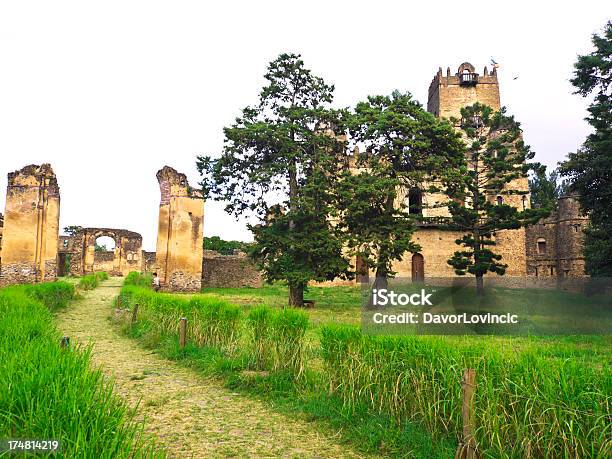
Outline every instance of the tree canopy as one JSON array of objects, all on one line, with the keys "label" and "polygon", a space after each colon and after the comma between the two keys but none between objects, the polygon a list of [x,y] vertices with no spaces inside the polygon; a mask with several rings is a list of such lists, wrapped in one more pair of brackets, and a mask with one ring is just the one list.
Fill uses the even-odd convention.
[{"label": "tree canopy", "polygon": [[574,78],[570,81],[576,88],[576,93],[584,97],[594,97],[589,107],[587,120],[593,129],[578,152],[569,153],[567,160],[560,163],[560,174],[570,180],[569,190],[577,193],[582,210],[590,216],[590,226],[586,229],[585,246],[585,265],[587,273],[594,276],[612,276],[612,199],[612,104],[611,97],[612,75],[612,22],[608,21],[601,35],[594,34],[592,38],[594,49],[592,53],[580,56],[575,64]]},{"label": "tree canopy", "polygon": [[330,108],[334,87],[308,70],[298,54],[282,54],[269,64],[265,77],[267,84],[261,91],[258,105],[246,107],[232,125],[224,129],[225,139],[223,151],[219,158],[204,156],[198,157],[197,166],[203,178],[201,183],[206,196],[227,202],[226,210],[235,215],[252,214],[258,219],[257,223],[249,225],[255,240],[249,252],[263,271],[268,281],[283,280],[288,282],[290,293],[289,303],[300,307],[303,303],[303,292],[310,280],[329,280],[348,273],[348,262],[341,254],[342,245],[330,223],[330,217],[334,214],[331,191],[340,174],[343,143],[333,132],[339,128],[341,113]]}]

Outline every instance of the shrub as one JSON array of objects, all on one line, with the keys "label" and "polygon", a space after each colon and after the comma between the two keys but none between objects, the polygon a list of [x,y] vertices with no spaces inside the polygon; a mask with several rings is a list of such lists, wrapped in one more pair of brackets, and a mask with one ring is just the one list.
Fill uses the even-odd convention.
[{"label": "shrub", "polygon": [[104,272],[96,272],[95,274],[99,281],[103,281],[108,279],[109,277],[108,273],[103,271]]}]

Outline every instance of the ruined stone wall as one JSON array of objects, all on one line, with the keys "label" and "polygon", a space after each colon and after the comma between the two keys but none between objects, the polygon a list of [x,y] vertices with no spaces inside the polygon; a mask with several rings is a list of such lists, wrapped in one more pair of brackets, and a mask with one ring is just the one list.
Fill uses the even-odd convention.
[{"label": "ruined stone wall", "polygon": [[[82,228],[73,236],[60,236],[60,252],[70,253],[70,273],[76,275],[83,275],[88,273],[105,271],[114,276],[126,276],[130,271],[142,271],[142,236],[138,233],[122,229],[106,228]],[[95,252],[95,240],[103,236],[107,236],[115,240],[115,247],[113,251]]]},{"label": "ruined stone wall", "polygon": [[156,262],[156,252],[149,252],[142,250],[142,263],[141,272],[155,272],[156,266],[155,268]]},{"label": "ruined stone wall", "polygon": [[236,253],[233,255],[222,255],[215,251],[208,250],[204,250],[204,254],[202,268],[202,287],[261,287],[263,283],[263,279],[261,274],[251,260],[243,253]]},{"label": "ruined stone wall", "polygon": [[55,280],[57,273],[57,263],[60,201],[59,188],[55,174],[49,164],[29,165],[20,170],[8,174],[8,182],[4,220],[1,263],[0,268],[0,285],[20,283],[29,283]]},{"label": "ruined stone wall", "polygon": [[159,210],[158,232],[156,252],[156,267],[164,290],[193,292],[201,290],[202,274],[204,201],[200,193],[189,186],[186,176],[165,165],[156,175],[160,186],[161,198]]},{"label": "ruined stone wall", "polygon": [[[559,200],[558,210],[535,225],[526,228],[526,244],[525,249],[527,256],[527,272],[529,276],[544,277],[578,277],[585,276],[583,247],[584,243],[584,229],[588,222],[588,217],[582,215],[576,197],[566,196]],[[539,246],[538,242],[545,244]]]}]

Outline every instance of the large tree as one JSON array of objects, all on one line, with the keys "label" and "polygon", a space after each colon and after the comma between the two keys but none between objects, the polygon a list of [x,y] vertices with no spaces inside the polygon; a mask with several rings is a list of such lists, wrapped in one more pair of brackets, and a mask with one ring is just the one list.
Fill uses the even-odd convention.
[{"label": "large tree", "polygon": [[269,64],[265,77],[267,84],[261,91],[258,105],[245,108],[232,126],[224,128],[225,142],[220,158],[198,157],[197,167],[203,176],[202,186],[206,196],[227,202],[226,210],[234,215],[253,214],[259,222],[249,226],[255,240],[248,252],[260,266],[269,282],[284,280],[289,284],[289,305],[302,306],[304,290],[310,280],[330,280],[348,273],[348,262],[342,255],[342,245],[330,222],[334,214],[331,191],[340,173],[345,144],[334,133],[334,129],[339,129],[340,113],[329,108],[332,101],[334,87],[307,69],[298,54],[282,54]]},{"label": "large tree", "polygon": [[408,190],[417,189],[419,193],[427,191],[440,191],[458,180],[464,165],[463,145],[458,135],[449,123],[438,119],[426,111],[408,93],[404,94],[396,91],[389,96],[372,96],[356,105],[355,109],[349,114],[347,123],[351,141],[366,150],[354,158],[355,166],[346,172],[338,187],[338,198],[341,217],[338,227],[343,233],[350,256],[360,256],[371,269],[375,270],[377,288],[387,284],[387,278],[394,275],[392,264],[404,257],[407,252],[416,252],[420,247],[410,240],[416,228],[415,216],[411,212],[405,198]]},{"label": "large tree", "polygon": [[570,179],[570,190],[576,192],[582,209],[590,218],[590,226],[586,229],[585,246],[586,273],[595,276],[612,276],[612,103],[611,99],[612,73],[612,22],[607,22],[601,35],[594,34],[592,40],[595,50],[590,54],[579,56],[575,66],[574,78],[570,81],[576,88],[576,92],[584,97],[594,97],[588,109],[589,115],[586,119],[593,129],[580,150],[568,155],[568,159],[560,164],[560,174]]},{"label": "large tree", "polygon": [[557,209],[558,205],[558,199],[567,193],[567,181],[559,181],[559,173],[556,169],[547,174],[545,166],[535,162],[532,168],[532,174],[529,180],[529,188],[531,199],[531,205],[535,208]]},{"label": "large tree", "polygon": [[452,221],[448,228],[464,233],[462,237],[455,242],[464,248],[456,252],[448,261],[458,275],[472,274],[476,277],[477,291],[480,295],[483,291],[483,276],[488,272],[503,275],[507,267],[502,261],[502,256],[494,251],[495,244],[495,235],[496,231],[516,229],[534,223],[549,214],[549,209],[520,209],[505,202],[503,197],[526,195],[529,190],[517,190],[512,182],[521,178],[526,178],[530,167],[529,161],[535,155],[524,142],[519,123],[505,113],[504,109],[494,112],[490,107],[477,103],[461,109],[460,127],[467,145],[468,172],[464,177],[463,187],[454,189],[450,196],[454,199],[448,203]]}]

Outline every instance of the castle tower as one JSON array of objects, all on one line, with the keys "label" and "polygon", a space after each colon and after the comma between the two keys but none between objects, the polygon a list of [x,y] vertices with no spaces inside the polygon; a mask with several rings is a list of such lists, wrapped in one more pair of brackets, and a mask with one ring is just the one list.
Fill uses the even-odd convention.
[{"label": "castle tower", "polygon": [[429,86],[427,110],[438,117],[447,118],[461,118],[460,109],[478,102],[487,105],[496,110],[501,109],[499,85],[496,68],[490,74],[486,66],[482,75],[477,73],[474,66],[465,61],[452,76],[448,67],[445,76],[440,68]]},{"label": "castle tower", "polygon": [[2,254],[0,270],[0,285],[20,283],[30,283],[55,280],[57,273],[57,261],[59,230],[59,212],[60,204],[59,187],[54,172],[49,164],[30,165],[8,174],[8,182],[2,239]]},{"label": "castle tower", "polygon": [[[456,73],[452,75],[448,67],[445,76],[440,68],[429,86],[427,110],[439,118],[454,118],[458,120],[461,118],[461,109],[477,102],[488,106],[497,111],[501,108],[499,84],[496,67],[490,74],[486,66],[481,74],[476,73],[474,66],[468,62],[464,62],[458,68]],[[496,237],[496,251],[503,256],[503,262],[508,264],[507,275],[512,276],[524,276],[527,270],[525,252],[525,229],[497,231]],[[491,195],[487,198],[492,202],[498,202],[516,207],[520,211],[530,207],[530,194],[514,194],[504,193],[499,196]],[[529,190],[527,178],[519,178],[506,185],[505,189],[525,192]],[[440,196],[425,196],[425,200],[438,201]]]},{"label": "castle tower", "polygon": [[203,249],[203,227],[204,201],[200,193],[189,186],[185,174],[179,173],[171,167],[166,166],[156,173],[160,187],[161,195],[159,214],[156,260],[157,271],[165,290],[174,291],[196,292],[201,289]]},{"label": "castle tower", "polygon": [[577,277],[585,275],[584,244],[584,228],[588,223],[588,217],[582,214],[579,203],[575,195],[569,195],[559,198],[558,204],[557,239],[557,275],[565,277]]}]

